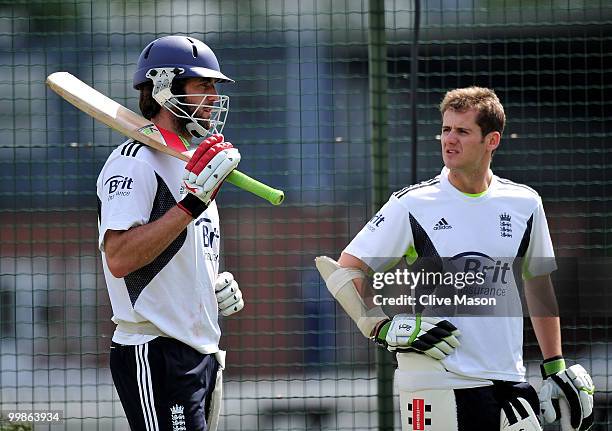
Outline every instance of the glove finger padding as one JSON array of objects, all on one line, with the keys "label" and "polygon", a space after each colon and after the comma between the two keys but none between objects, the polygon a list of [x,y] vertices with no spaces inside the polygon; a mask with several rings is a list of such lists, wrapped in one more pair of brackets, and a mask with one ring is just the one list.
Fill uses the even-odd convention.
[{"label": "glove finger padding", "polygon": [[226,317],[236,313],[243,309],[244,305],[244,301],[241,297],[240,300],[231,306],[221,310],[220,311],[221,314]]},{"label": "glove finger padding", "polygon": [[560,387],[563,396],[566,398],[570,408],[572,427],[578,430],[586,430],[590,428],[593,422],[593,400],[594,386],[591,377],[581,365],[576,364],[558,373],[550,378]]},{"label": "glove finger padding", "polygon": [[234,313],[241,310],[243,308],[244,304],[241,291],[239,290],[232,295],[221,302],[219,302],[219,309],[222,313],[222,314],[226,316]]},{"label": "glove finger padding", "polygon": [[458,347],[460,344],[456,337],[460,336],[460,332],[450,321],[431,317],[421,317],[421,328],[426,330],[429,333],[442,340],[454,348]]},{"label": "glove finger padding", "polygon": [[202,178],[208,178],[218,165],[220,163],[213,163],[213,161],[218,155],[226,150],[234,148],[232,144],[228,142],[222,142],[214,145],[207,151],[202,156],[189,171],[189,175],[188,180],[192,182],[198,183],[198,178],[203,185]]},{"label": "glove finger padding", "polygon": [[217,276],[217,278],[215,282],[215,292],[222,290],[226,287],[230,285],[234,279],[233,275],[229,272],[225,271]]},{"label": "glove finger padding", "polygon": [[437,360],[441,360],[448,356],[449,353],[447,353],[441,349],[436,346],[432,346],[431,344],[425,343],[417,339],[412,344],[409,349],[397,348],[389,351],[395,351],[399,352],[409,350],[416,350],[421,352]]},{"label": "glove finger padding", "polygon": [[224,136],[221,134],[215,134],[202,141],[198,147],[191,153],[191,158],[187,163],[185,167],[187,171],[192,171],[195,165],[212,146],[216,144],[224,142]]},{"label": "glove finger padding", "polygon": [[[198,173],[186,170],[183,177],[185,187],[192,193],[204,202],[208,204],[214,197],[222,183],[227,177],[238,165],[241,159],[240,152],[236,149],[232,147],[224,149],[215,155],[212,159],[208,160],[207,164],[202,171]],[[219,145],[231,144],[228,143],[218,144]],[[209,151],[214,151],[214,147]]]},{"label": "glove finger padding", "polygon": [[215,283],[215,293],[219,308],[220,313],[224,316],[228,316],[239,311],[244,307],[244,303],[242,293],[239,288],[238,284],[231,273],[227,272],[219,274]]},{"label": "glove finger padding", "polygon": [[428,333],[424,333],[424,334],[417,337],[412,344],[412,347],[422,351],[426,351],[432,348],[436,348],[440,350],[445,356],[453,352],[453,347],[446,342]]},{"label": "glove finger padding", "polygon": [[570,422],[573,429],[581,431],[585,431],[591,428],[594,420],[593,407],[593,396],[595,389],[591,377],[581,365],[576,364],[566,369],[558,372],[545,380],[539,393],[541,414],[542,418],[545,423],[552,423],[560,418],[560,412],[558,408],[558,400],[561,396],[567,400],[570,410]]},{"label": "glove finger padding", "polygon": [[224,301],[233,296],[238,292],[239,295],[242,296],[239,289],[238,285],[236,281],[232,281],[231,284],[230,284],[221,290],[216,292],[217,301],[221,305]]},{"label": "glove finger padding", "polygon": [[213,166],[211,174],[207,177],[200,174],[198,177],[197,182],[203,182],[202,186],[204,190],[215,190],[219,185],[239,163],[241,158],[240,154],[237,149],[231,148],[218,154],[210,161],[209,166]]},{"label": "glove finger padding", "polygon": [[400,315],[396,315],[391,322],[386,323],[381,330],[379,335],[384,335],[384,340],[389,351],[416,350],[422,352],[435,359],[441,360],[451,354],[460,344],[456,337],[460,335],[459,330],[449,322],[440,318],[430,317],[423,318]]},{"label": "glove finger padding", "polygon": [[215,152],[214,149],[210,151],[212,156],[207,162],[207,164],[202,170],[193,170],[188,173],[188,181],[192,182],[199,186],[204,186],[204,184],[212,175],[212,174],[217,168],[223,160],[223,156],[219,157],[220,152]]}]

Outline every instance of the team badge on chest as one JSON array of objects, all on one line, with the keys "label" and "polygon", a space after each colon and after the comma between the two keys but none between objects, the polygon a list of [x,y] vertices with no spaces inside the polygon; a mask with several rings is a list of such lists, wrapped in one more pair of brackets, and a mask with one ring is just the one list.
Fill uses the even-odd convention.
[{"label": "team badge on chest", "polygon": [[501,237],[505,237],[510,238],[512,237],[512,228],[511,217],[508,213],[503,213],[499,215],[500,223],[500,233]]}]

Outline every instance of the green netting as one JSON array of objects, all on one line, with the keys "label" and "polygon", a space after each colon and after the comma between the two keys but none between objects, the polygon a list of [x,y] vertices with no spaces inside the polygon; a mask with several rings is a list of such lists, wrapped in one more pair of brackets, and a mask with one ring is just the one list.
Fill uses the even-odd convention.
[{"label": "green netting", "polygon": [[[105,158],[124,138],[75,110],[44,87],[47,74],[66,69],[119,102],[137,111],[136,93],[130,85],[139,50],[155,37],[178,32],[205,40],[219,56],[225,73],[238,82],[222,89],[232,100],[225,135],[244,155],[239,169],[286,191],[286,203],[275,208],[227,184],[219,196],[225,268],[235,274],[247,299],[244,311],[223,321],[223,345],[229,352],[222,430],[379,429],[379,392],[376,349],[365,342],[322,285],[312,260],[319,254],[336,256],[369,218],[381,197],[412,182],[438,174],[441,164],[436,136],[440,131],[437,105],[447,89],[474,84],[493,87],[505,106],[509,120],[502,145],[493,162],[497,174],[532,185],[542,195],[558,255],[600,259],[612,254],[610,179],[612,88],[612,4],[602,0],[560,1],[444,0],[420,2],[418,52],[414,50],[415,1],[316,0],[96,1],[0,1],[0,161],[0,410],[62,410],[66,421],[47,429],[128,429],[108,369],[108,354],[113,325],[97,247],[95,180]],[[577,318],[564,320],[565,353],[591,370],[598,388],[596,417],[598,429],[612,429],[610,367],[612,327],[608,318]],[[526,331],[528,375],[536,376],[539,357],[534,338]],[[370,13],[384,6],[384,32],[373,39]],[[376,44],[386,44],[386,65],[371,70]],[[386,123],[373,130],[377,103],[386,99]],[[386,163],[372,164],[372,156],[383,148]],[[386,178],[372,167],[388,165]]]}]

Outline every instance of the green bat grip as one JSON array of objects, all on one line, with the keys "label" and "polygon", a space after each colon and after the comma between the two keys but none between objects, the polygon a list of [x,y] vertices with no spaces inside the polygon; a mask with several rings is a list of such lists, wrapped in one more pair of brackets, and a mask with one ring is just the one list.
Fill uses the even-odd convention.
[{"label": "green bat grip", "polygon": [[266,200],[274,205],[280,205],[284,199],[284,192],[281,190],[275,189],[248,176],[237,170],[233,170],[225,180],[236,186],[252,193]]}]

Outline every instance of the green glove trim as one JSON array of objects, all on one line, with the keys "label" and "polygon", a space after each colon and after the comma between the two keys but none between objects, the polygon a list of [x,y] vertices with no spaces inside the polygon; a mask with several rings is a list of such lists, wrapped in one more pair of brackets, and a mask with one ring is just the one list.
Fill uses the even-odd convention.
[{"label": "green glove trim", "polygon": [[[381,328],[376,336],[376,340],[380,343],[386,344],[386,340],[387,334],[390,328],[392,321],[387,321]],[[417,313],[415,320],[416,326],[414,331],[408,341],[408,345],[412,344],[412,342],[416,339],[419,334],[421,326],[421,315]]]},{"label": "green glove trim", "polygon": [[416,327],[413,333],[409,339],[408,341],[408,345],[411,345],[415,339],[416,339],[419,334],[421,326],[421,316],[422,315],[418,314],[416,316]]},{"label": "green glove trim", "polygon": [[593,390],[591,390],[585,387],[581,388],[580,387],[580,391],[586,392],[586,393],[590,395],[594,395],[595,391],[595,386],[593,386]]},{"label": "green glove trim", "polygon": [[557,357],[550,358],[544,361],[541,366],[542,370],[543,377],[548,377],[566,369],[566,365],[564,359],[559,356],[555,356]]},{"label": "green glove trim", "polygon": [[382,327],[376,336],[377,340],[386,344],[386,337],[390,327],[391,321],[387,321]]}]

